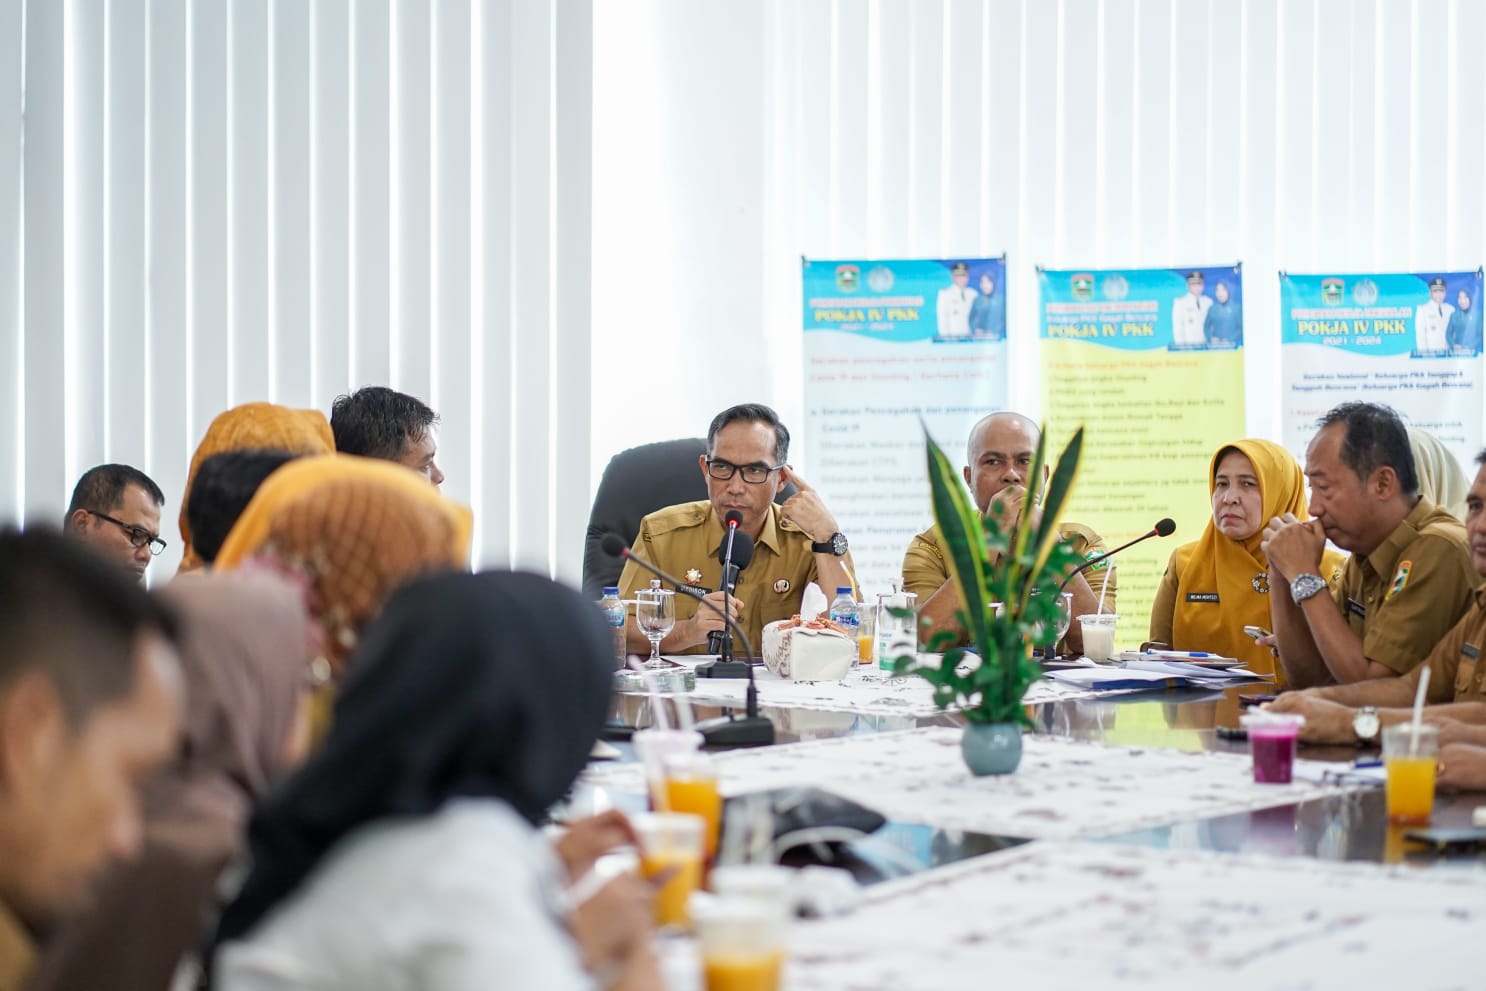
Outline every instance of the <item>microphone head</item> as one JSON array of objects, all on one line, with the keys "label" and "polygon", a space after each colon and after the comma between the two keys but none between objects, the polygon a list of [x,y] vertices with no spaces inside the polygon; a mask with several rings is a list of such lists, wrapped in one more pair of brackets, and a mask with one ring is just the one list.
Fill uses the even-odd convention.
[{"label": "microphone head", "polygon": [[1170,518],[1163,518],[1155,524],[1154,529],[1155,533],[1162,538],[1171,535],[1174,531],[1176,527],[1174,521]]},{"label": "microphone head", "polygon": [[624,557],[628,549],[625,541],[617,535],[611,532],[604,535],[601,541],[601,546],[604,552],[613,557]]},{"label": "microphone head", "polygon": [[741,531],[735,534],[732,561],[735,566],[741,571],[747,567],[751,561],[755,549],[754,540],[745,533]]},{"label": "microphone head", "polygon": [[740,527],[743,519],[741,512],[737,510],[730,510],[725,514],[724,519],[725,526],[730,527]]}]

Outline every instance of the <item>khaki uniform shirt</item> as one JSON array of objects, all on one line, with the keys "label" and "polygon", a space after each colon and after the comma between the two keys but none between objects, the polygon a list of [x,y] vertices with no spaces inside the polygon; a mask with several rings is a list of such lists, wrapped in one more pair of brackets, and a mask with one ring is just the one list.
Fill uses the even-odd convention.
[{"label": "khaki uniform shirt", "polygon": [[0,902],[0,991],[22,991],[34,971],[37,962],[36,949],[32,938],[25,927],[4,904]]},{"label": "khaki uniform shirt", "polygon": [[1431,669],[1429,701],[1432,705],[1453,702],[1486,702],[1486,665],[1481,664],[1481,652],[1486,643],[1486,584],[1475,589],[1471,606],[1460,620],[1435,646],[1423,663],[1416,667],[1406,678],[1414,691],[1425,665]]},{"label": "khaki uniform shirt", "polygon": [[[780,519],[778,505],[771,505],[749,566],[740,573],[735,592],[744,603],[740,624],[756,654],[762,651],[762,628],[769,623],[798,614],[805,586],[818,579],[811,537],[792,523]],[[719,589],[722,569],[716,554],[726,530],[707,499],[668,507],[645,517],[633,546],[642,557],[684,582],[687,587],[704,595]],[[632,599],[636,591],[649,587],[652,575],[631,561],[626,562],[619,581],[621,599]],[[687,595],[677,594],[675,606],[678,623],[693,616],[701,604]],[[705,653],[705,642],[680,653]],[[835,588],[823,589],[828,602],[835,597]],[[746,647],[734,643],[735,652],[741,657]]]},{"label": "khaki uniform shirt", "polygon": [[[916,594],[920,605],[949,579],[950,574],[940,530],[936,524],[913,538],[905,554],[902,569],[905,590]],[[1071,521],[1059,524],[1059,534],[1081,558],[1088,559],[1104,553],[1107,549],[1102,537],[1086,526]],[[1083,573],[1097,599],[1103,593],[1105,612],[1116,612],[1116,582],[1106,560]]]},{"label": "khaki uniform shirt", "polygon": [[1353,632],[1362,639],[1364,656],[1402,675],[1414,669],[1465,613],[1480,577],[1473,566],[1463,523],[1422,498],[1402,523],[1366,558],[1354,554],[1347,562],[1340,584],[1333,588],[1333,597]]}]

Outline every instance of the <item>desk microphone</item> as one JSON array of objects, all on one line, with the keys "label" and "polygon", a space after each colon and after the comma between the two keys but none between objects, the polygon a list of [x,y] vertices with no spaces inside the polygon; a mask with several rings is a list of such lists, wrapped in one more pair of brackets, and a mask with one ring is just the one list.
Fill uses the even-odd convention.
[{"label": "desk microphone", "polygon": [[[724,747],[771,745],[775,742],[775,728],[772,721],[758,714],[758,698],[751,662],[730,662],[745,669],[747,681],[745,716],[741,718],[731,715],[698,723],[695,728],[703,737],[707,746]],[[645,570],[671,584],[678,591],[719,613],[731,631],[736,634],[750,657],[754,656],[751,643],[741,628],[732,617],[698,593],[686,587],[674,577],[636,555],[617,535],[610,533],[603,538],[601,545],[606,554],[630,560]],[[739,534],[739,545],[746,538],[751,558],[752,542],[745,534]]]},{"label": "desk microphone", "polygon": [[1063,582],[1059,587],[1059,594],[1063,592],[1075,576],[1090,568],[1103,562],[1118,553],[1138,543],[1155,536],[1165,537],[1171,535],[1175,529],[1175,522],[1169,518],[1164,518],[1157,522],[1152,529],[1138,537],[1108,552],[1086,560],[1077,567]]},{"label": "desk microphone", "polygon": [[[751,560],[753,549],[751,540],[746,533],[740,535],[738,531],[743,516],[738,510],[731,510],[723,517],[727,530],[725,538],[718,550],[718,559],[722,569],[720,585],[724,595],[723,610],[725,614],[730,612],[729,597],[734,593],[739,573]],[[718,654],[718,661],[698,667],[708,667],[706,672],[698,671],[698,677],[743,677],[744,673],[719,674],[716,669],[717,665],[730,665],[733,659],[733,644],[731,631],[726,629],[711,632],[708,637],[708,652]],[[740,547],[734,552],[740,538],[748,543],[746,548]]]}]

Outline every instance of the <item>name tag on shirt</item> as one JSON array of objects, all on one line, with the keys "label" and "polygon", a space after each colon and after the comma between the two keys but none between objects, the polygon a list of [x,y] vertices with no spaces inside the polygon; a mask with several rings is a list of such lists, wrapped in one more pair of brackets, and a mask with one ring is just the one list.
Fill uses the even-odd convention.
[{"label": "name tag on shirt", "polygon": [[690,592],[704,596],[711,593],[712,590],[701,586],[687,584],[683,584],[678,587],[684,592]]},{"label": "name tag on shirt", "polygon": [[1461,648],[1461,655],[1472,660],[1478,660],[1480,655],[1480,651],[1478,646],[1468,643],[1464,643]]},{"label": "name tag on shirt", "polygon": [[1211,603],[1215,604],[1219,603],[1219,595],[1216,593],[1208,592],[1204,593],[1200,592],[1189,592],[1186,596],[1186,601],[1194,603]]},{"label": "name tag on shirt", "polygon": [[1367,614],[1366,607],[1361,603],[1349,597],[1346,601],[1347,611],[1365,619]]}]

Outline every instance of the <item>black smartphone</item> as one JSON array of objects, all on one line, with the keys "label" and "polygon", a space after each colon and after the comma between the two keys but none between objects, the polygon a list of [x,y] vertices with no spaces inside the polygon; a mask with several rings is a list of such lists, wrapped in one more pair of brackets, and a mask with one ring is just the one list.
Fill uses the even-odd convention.
[{"label": "black smartphone", "polygon": [[1246,729],[1239,727],[1218,726],[1216,729],[1216,734],[1219,739],[1234,741],[1246,741],[1248,738],[1248,733]]},{"label": "black smartphone", "polygon": [[1254,706],[1274,701],[1276,696],[1271,694],[1239,694],[1238,699],[1241,706]]}]

